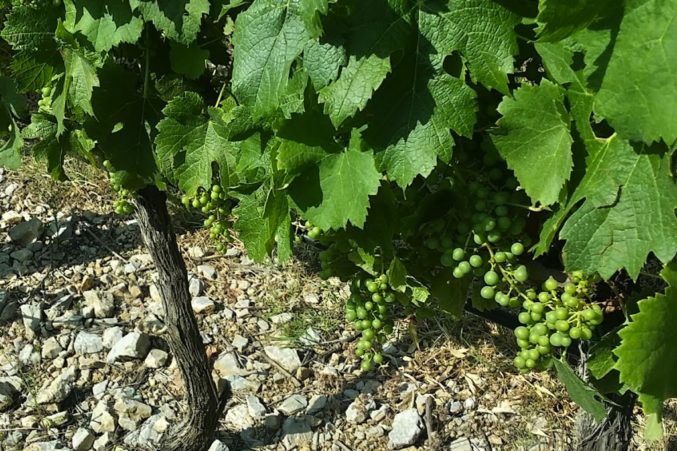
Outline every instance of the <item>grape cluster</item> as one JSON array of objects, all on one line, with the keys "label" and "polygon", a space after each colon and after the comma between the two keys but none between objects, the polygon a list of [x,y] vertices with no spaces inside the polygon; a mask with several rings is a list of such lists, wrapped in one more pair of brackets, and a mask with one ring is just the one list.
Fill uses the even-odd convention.
[{"label": "grape cluster", "polygon": [[514,359],[515,366],[523,371],[536,367],[557,347],[566,348],[572,344],[572,340],[591,340],[593,333],[593,329],[603,321],[603,312],[600,305],[590,302],[590,281],[579,272],[574,272],[566,283],[561,284],[551,277],[544,282],[540,293],[530,288],[526,291],[518,319],[523,325],[516,328],[514,332],[520,351]]},{"label": "grape cluster", "polygon": [[[111,185],[114,191],[117,193],[118,197],[113,204],[115,213],[119,215],[131,215],[134,211],[134,205],[130,202],[131,198],[131,192],[127,189],[124,188],[111,176]],[[112,163],[106,159],[103,163],[104,168],[110,173],[112,173],[113,169]]]},{"label": "grape cluster", "polygon": [[205,228],[209,228],[210,237],[215,243],[215,249],[219,252],[224,252],[229,238],[228,219],[231,209],[227,194],[219,184],[213,184],[209,190],[200,188],[193,198],[184,194],[181,199],[182,204],[187,208],[194,208],[199,210],[206,215],[208,215],[203,224]]},{"label": "grape cluster", "polygon": [[355,352],[362,360],[361,367],[362,371],[369,371],[374,364],[379,365],[383,362],[383,356],[377,349],[379,345],[384,343],[393,330],[393,323],[390,317],[393,303],[397,300],[394,292],[388,284],[388,279],[385,274],[381,274],[374,278],[362,278],[354,279],[351,288],[351,296],[346,306],[346,318],[361,334],[361,338],[357,345]]},{"label": "grape cluster", "polygon": [[51,113],[52,95],[52,86],[46,86],[41,89],[41,97],[38,101],[38,112],[43,113]]}]

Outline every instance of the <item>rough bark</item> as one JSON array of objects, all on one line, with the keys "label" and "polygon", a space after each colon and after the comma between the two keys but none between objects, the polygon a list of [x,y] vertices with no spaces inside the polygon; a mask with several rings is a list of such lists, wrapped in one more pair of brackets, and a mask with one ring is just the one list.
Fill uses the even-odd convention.
[{"label": "rough bark", "polygon": [[184,419],[173,427],[165,437],[160,449],[183,451],[200,451],[207,450],[213,441],[219,418],[230,395],[228,386],[220,396],[211,376],[211,369],[191,306],[186,267],[176,241],[176,237],[166,205],[166,194],[153,187],[146,187],[138,192],[137,203],[137,217],[144,243],[154,262],[158,273],[158,287],[162,300],[167,330],[166,337],[171,351],[181,372],[186,392],[187,409]]}]

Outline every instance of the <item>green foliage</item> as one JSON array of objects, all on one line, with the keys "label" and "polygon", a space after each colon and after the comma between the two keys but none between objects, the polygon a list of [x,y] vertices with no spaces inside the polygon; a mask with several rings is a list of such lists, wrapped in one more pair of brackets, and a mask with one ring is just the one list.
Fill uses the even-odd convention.
[{"label": "green foliage", "polygon": [[[677,320],[677,285],[671,284],[664,292],[638,302],[639,312],[631,316],[629,323],[619,334],[622,341],[615,351],[618,360],[615,367],[620,373],[620,380],[638,393],[647,413],[661,416],[663,400],[677,396],[677,381],[674,376],[677,369],[677,357],[674,351],[677,340],[674,325]],[[666,268],[663,275],[666,280],[674,282],[677,274],[674,268]]]},{"label": "green foliage", "polygon": [[[674,169],[677,112],[675,0],[629,0],[624,3],[546,0],[523,7],[492,0],[300,0],[278,1],[140,0],[64,1],[13,1],[0,31],[1,44],[13,51],[0,83],[0,166],[18,168],[25,140],[53,177],[65,179],[64,159],[73,156],[104,167],[120,196],[115,209],[129,214],[134,191],[149,184],[182,192],[184,204],[203,212],[218,249],[223,249],[231,226],[254,260],[290,258],[295,230],[321,242],[326,248],[321,254],[322,276],[378,283],[377,291],[356,287],[352,311],[371,305],[368,321],[390,321],[395,314],[428,317],[443,311],[458,317],[467,301],[477,308],[511,308],[523,321],[515,364],[521,370],[544,369],[576,340],[600,341],[592,329],[602,321],[601,301],[591,293],[561,293],[567,286],[542,287],[532,266],[553,265],[572,279],[605,281],[623,272],[636,280],[651,255],[667,266],[677,255],[677,189]],[[595,346],[600,356],[591,366],[592,376],[603,379],[620,371],[622,384],[637,392],[651,418],[648,433],[659,431],[662,400],[675,394],[668,344],[675,342],[667,323],[675,317],[673,274],[669,273],[670,289],[639,302],[639,310],[617,334],[621,343]],[[604,406],[559,363],[554,364],[576,400],[600,417]],[[362,337],[363,370],[382,363],[376,348],[385,338],[384,329],[369,326]],[[20,93],[39,100],[28,119]],[[375,312],[379,297],[389,296],[387,308]],[[633,309],[613,299],[613,309]]]}]

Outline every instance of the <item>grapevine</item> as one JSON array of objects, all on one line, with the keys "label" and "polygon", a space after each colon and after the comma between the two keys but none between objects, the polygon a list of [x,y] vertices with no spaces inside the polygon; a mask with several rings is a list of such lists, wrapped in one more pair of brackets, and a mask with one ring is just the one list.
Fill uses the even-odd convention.
[{"label": "grapevine", "polygon": [[[365,372],[387,363],[380,347],[399,319],[442,313],[458,318],[469,304],[476,310],[498,309],[517,318],[515,372],[554,368],[565,382],[578,381],[586,390],[570,390],[589,412],[606,412],[608,407],[594,391],[609,389],[604,379],[615,378],[623,390],[636,393],[650,419],[648,431],[657,438],[665,399],[677,396],[674,328],[677,242],[677,185],[675,181],[677,79],[673,76],[676,0],[630,0],[621,5],[589,1],[573,6],[554,0],[543,0],[518,9],[493,0],[447,0],[436,2],[257,0],[250,2],[192,2],[171,18],[154,1],[101,3],[103,14],[91,13],[88,1],[59,1],[12,1],[2,7],[0,85],[0,166],[18,170],[26,150],[44,163],[49,174],[62,181],[67,178],[65,159],[76,157],[106,170],[117,197],[113,204],[116,214],[141,214],[139,196],[156,190],[179,196],[183,206],[196,212],[220,253],[235,235],[253,260],[285,263],[304,234],[320,248],[321,278],[337,277],[352,286],[345,317],[361,335],[355,351]],[[573,370],[563,376],[571,345],[588,353],[609,342],[604,361],[578,379]],[[640,290],[650,262],[649,277],[661,281],[650,294]],[[611,297],[615,281],[622,280],[630,292]]]}]

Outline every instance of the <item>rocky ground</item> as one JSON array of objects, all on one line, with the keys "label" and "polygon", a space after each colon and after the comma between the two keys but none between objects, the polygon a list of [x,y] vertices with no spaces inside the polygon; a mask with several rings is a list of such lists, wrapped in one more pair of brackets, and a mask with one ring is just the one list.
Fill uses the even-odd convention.
[{"label": "rocky ground", "polygon": [[[568,401],[559,383],[547,374],[517,375],[510,364],[514,350],[510,333],[471,316],[459,322],[436,319],[417,324],[416,343],[404,323],[384,349],[388,364],[368,374],[361,374],[353,357],[354,333],[343,322],[342,306],[348,289],[337,280],[323,281],[316,277],[313,250],[301,247],[297,260],[284,267],[256,265],[235,244],[222,256],[213,254],[204,233],[191,228],[191,219],[177,214],[177,227],[189,271],[193,304],[214,369],[214,379],[230,381],[235,394],[221,421],[220,436],[212,451],[256,449],[269,450],[370,450],[393,449],[474,451],[487,450],[570,450],[577,407]],[[28,167],[20,173],[0,173],[0,450],[120,450],[157,449],[157,440],[182,413],[182,381],[162,336],[164,323],[151,260],[141,245],[135,220],[111,215],[112,196],[105,186],[90,181],[103,179],[101,174],[84,174],[81,167],[71,166],[72,181],[58,184],[42,176],[39,168]],[[650,449],[637,438],[635,449]]]}]

